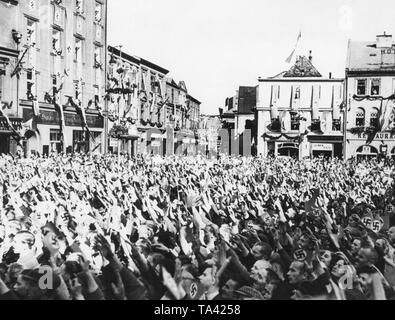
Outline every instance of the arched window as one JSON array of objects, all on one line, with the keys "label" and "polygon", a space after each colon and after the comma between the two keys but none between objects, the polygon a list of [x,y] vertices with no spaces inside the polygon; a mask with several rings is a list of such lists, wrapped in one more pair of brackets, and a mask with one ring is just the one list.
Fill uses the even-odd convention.
[{"label": "arched window", "polygon": [[358,108],[356,114],[356,126],[365,126],[365,113],[364,109],[360,108]]},{"label": "arched window", "polygon": [[373,127],[377,128],[379,123],[379,110],[377,108],[373,108],[370,115],[370,126]]}]

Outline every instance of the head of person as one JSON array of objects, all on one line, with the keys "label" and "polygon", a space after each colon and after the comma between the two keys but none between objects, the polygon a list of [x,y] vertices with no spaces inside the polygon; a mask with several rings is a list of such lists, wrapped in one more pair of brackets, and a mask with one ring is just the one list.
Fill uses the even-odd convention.
[{"label": "head of person", "polygon": [[311,271],[308,266],[305,262],[295,261],[293,261],[291,265],[287,274],[288,278],[290,284],[295,285],[309,280],[311,275]]},{"label": "head of person", "polygon": [[325,251],[322,251],[320,256],[321,260],[326,266],[328,268],[329,268],[332,260],[332,252],[328,250],[323,250]]},{"label": "head of person", "polygon": [[378,250],[379,250],[385,255],[389,253],[389,245],[387,239],[383,238],[380,238],[376,240],[375,244]]},{"label": "head of person", "polygon": [[239,282],[236,281],[232,279],[230,279],[221,287],[220,292],[221,294],[223,299],[228,300],[233,300],[234,298],[235,292],[240,286]]},{"label": "head of person", "polygon": [[58,231],[57,231],[55,226],[49,223],[43,227],[41,231],[42,231],[42,242],[44,246],[51,254],[55,254],[59,251],[60,247],[58,239]]},{"label": "head of person", "polygon": [[27,231],[19,231],[15,236],[13,240],[13,244],[14,252],[21,255],[30,252],[34,249],[35,239],[34,235],[31,232]]},{"label": "head of person", "polygon": [[209,289],[215,286],[216,286],[217,281],[216,276],[216,267],[212,266],[206,266],[206,267],[203,272],[199,277],[200,284],[202,285],[203,289],[207,291]]},{"label": "head of person", "polygon": [[142,238],[136,242],[136,246],[138,250],[143,256],[148,257],[148,256],[151,252],[151,244],[149,240]]},{"label": "head of person", "polygon": [[354,239],[351,244],[351,254],[356,255],[357,255],[362,246],[362,239],[360,238],[354,238]]},{"label": "head of person", "polygon": [[388,237],[389,241],[393,246],[395,243],[395,226],[391,227],[388,231]]},{"label": "head of person", "polygon": [[370,267],[377,263],[379,257],[377,252],[374,248],[367,246],[365,246],[360,249],[356,258],[356,268],[369,267]]},{"label": "head of person", "polygon": [[46,292],[46,288],[40,288],[41,284],[40,285],[40,280],[42,276],[38,269],[33,270],[25,270],[20,273],[18,277],[16,282],[13,287],[14,291],[19,298],[23,300],[40,300],[45,296]]},{"label": "head of person", "polygon": [[267,285],[266,284],[268,273],[268,269],[272,267],[271,266],[269,262],[265,260],[257,260],[253,266],[252,266],[250,274],[256,285],[261,286]]},{"label": "head of person", "polygon": [[303,233],[297,241],[297,244],[299,248],[306,250],[312,250],[314,247],[314,243],[308,233]]},{"label": "head of person", "polygon": [[331,275],[337,279],[339,279],[345,275],[348,271],[350,266],[350,264],[347,258],[342,254],[338,253],[333,255],[332,262],[330,268]]},{"label": "head of person", "polygon": [[252,254],[256,260],[266,260],[268,261],[270,259],[272,251],[272,249],[270,245],[264,242],[257,242],[252,248],[251,252]]},{"label": "head of person", "polygon": [[354,228],[358,227],[360,221],[360,217],[356,214],[354,214],[349,218],[348,223],[350,227]]},{"label": "head of person", "polygon": [[17,280],[19,275],[23,270],[23,266],[17,263],[13,263],[9,266],[8,271],[8,276],[10,284],[15,283]]},{"label": "head of person", "polygon": [[364,294],[367,295],[370,293],[370,289],[372,281],[372,280],[371,276],[375,273],[377,272],[376,269],[370,266],[364,266],[358,269],[358,282]]}]

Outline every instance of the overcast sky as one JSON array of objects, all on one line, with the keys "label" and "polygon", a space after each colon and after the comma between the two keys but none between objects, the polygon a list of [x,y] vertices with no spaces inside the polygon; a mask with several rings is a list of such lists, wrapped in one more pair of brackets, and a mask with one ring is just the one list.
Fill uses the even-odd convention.
[{"label": "overcast sky", "polygon": [[286,59],[294,48],[299,31],[303,34],[298,51],[308,56],[309,49],[313,51],[313,64],[325,76],[332,72],[334,77],[344,77],[344,72],[348,39],[364,41],[374,40],[376,35],[385,32],[395,35],[394,0],[387,0],[235,0],[109,0],[109,20],[108,39],[110,45],[123,45],[123,50],[129,54],[139,56],[170,70],[170,74],[177,82],[181,80],[185,81],[189,93],[202,102],[202,113],[217,114],[219,107],[223,107],[226,97],[234,95],[239,85],[256,86],[258,77],[270,77],[287,69]]}]

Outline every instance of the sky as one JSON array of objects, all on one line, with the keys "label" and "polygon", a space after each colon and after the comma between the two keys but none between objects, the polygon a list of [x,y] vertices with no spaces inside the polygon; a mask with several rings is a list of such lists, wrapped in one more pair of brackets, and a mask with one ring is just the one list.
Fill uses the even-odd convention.
[{"label": "sky", "polygon": [[299,32],[302,36],[297,48],[297,53],[308,56],[311,49],[314,65],[323,76],[328,77],[330,71],[335,78],[343,78],[344,74],[348,40],[359,41],[375,41],[376,35],[384,33],[395,35],[395,21],[394,16],[395,2],[391,0],[219,0],[108,0],[108,44],[114,46],[123,45],[123,52],[144,58],[170,71],[169,76],[174,78],[176,82],[185,81],[189,94],[202,102],[201,114],[218,114],[218,109],[224,106],[226,97],[234,96],[239,86],[258,86],[258,77],[270,77],[290,68],[285,61],[294,49]]}]

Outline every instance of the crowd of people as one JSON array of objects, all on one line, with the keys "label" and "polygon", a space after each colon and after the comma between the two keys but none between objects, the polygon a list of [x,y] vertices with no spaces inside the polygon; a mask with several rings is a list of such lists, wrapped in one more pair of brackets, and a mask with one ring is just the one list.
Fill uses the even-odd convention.
[{"label": "crowd of people", "polygon": [[395,230],[393,218],[395,163],[384,161],[348,161],[317,159],[299,161],[290,159],[225,157],[210,159],[202,157],[135,157],[104,155],[99,156],[75,154],[25,158],[8,155],[0,156],[0,189],[2,193],[0,224],[0,300],[287,300],[291,299],[388,300],[395,298]]}]

